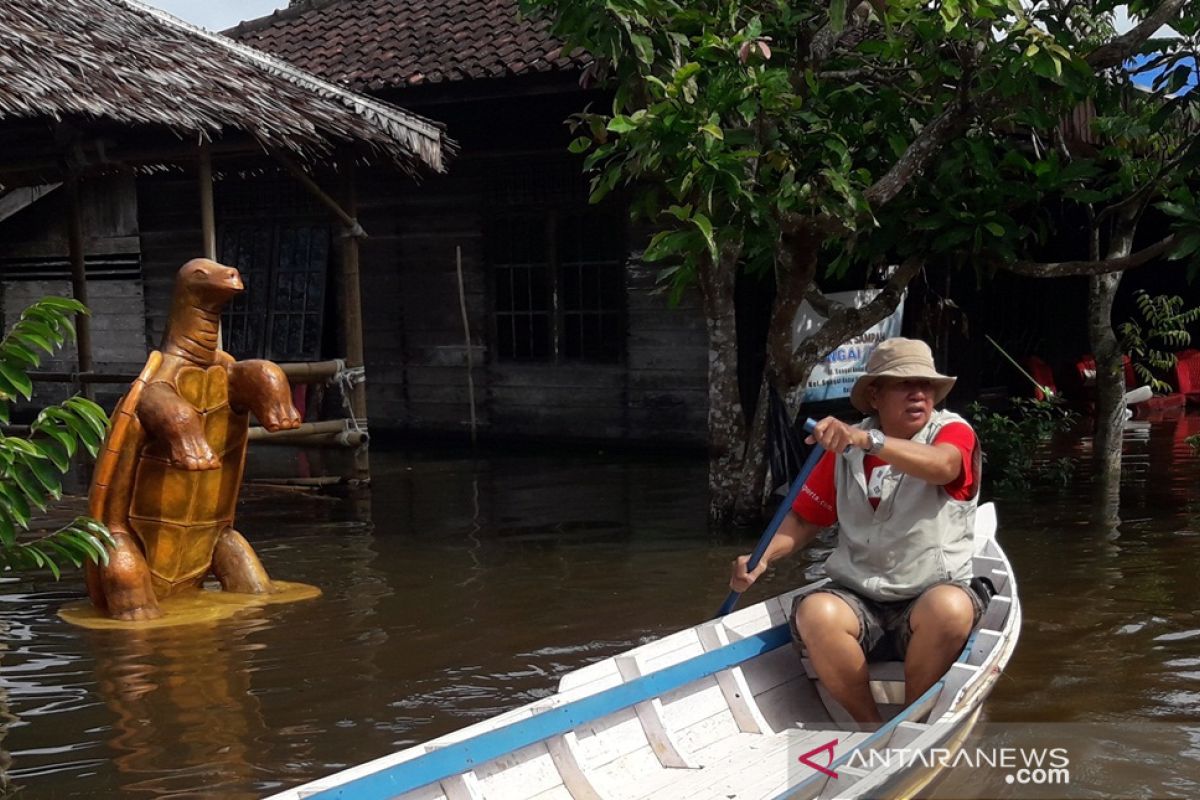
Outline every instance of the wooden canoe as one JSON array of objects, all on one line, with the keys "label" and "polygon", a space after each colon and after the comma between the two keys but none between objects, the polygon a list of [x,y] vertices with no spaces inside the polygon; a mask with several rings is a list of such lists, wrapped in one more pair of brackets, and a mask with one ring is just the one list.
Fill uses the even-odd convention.
[{"label": "wooden canoe", "polygon": [[911,706],[903,707],[903,664],[891,661],[871,665],[872,690],[888,722],[874,732],[862,732],[829,696],[790,643],[786,615],[795,595],[817,588],[823,580],[563,675],[556,694],[453,733],[277,794],[270,800],[381,800],[400,797],[406,800],[594,800],[866,797],[908,797],[932,780],[937,769],[910,766],[937,759],[870,759],[871,751],[952,749],[963,741],[1017,642],[1021,616],[1012,569],[995,539],[996,509],[988,503],[977,512],[974,573],[989,577],[998,591],[959,659],[936,685]]}]

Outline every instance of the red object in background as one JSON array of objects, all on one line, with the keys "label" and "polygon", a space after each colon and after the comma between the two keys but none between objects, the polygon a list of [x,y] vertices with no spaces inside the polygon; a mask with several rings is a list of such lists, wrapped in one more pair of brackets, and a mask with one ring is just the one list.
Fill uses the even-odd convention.
[{"label": "red object in background", "polygon": [[1024,360],[1024,365],[1026,369],[1038,385],[1035,389],[1035,398],[1040,401],[1048,399],[1041,387],[1046,387],[1056,394],[1058,393],[1053,371],[1049,364],[1036,355],[1029,355]]},{"label": "red object in background", "polygon": [[[1094,354],[1084,354],[1075,364],[1080,379],[1085,386],[1091,387],[1095,384],[1096,364]],[[1132,389],[1137,387],[1137,381],[1131,360],[1128,355],[1123,355],[1122,359],[1124,368],[1126,389]]]},{"label": "red object in background", "polygon": [[1200,404],[1200,350],[1184,350],[1177,354],[1177,362],[1175,368],[1177,390],[1184,395],[1190,404]]}]

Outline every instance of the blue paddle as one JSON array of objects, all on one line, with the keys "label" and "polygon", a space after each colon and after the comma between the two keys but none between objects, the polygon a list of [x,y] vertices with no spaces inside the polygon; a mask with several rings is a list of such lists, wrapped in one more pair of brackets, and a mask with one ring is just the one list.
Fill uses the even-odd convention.
[{"label": "blue paddle", "polygon": [[[760,539],[747,564],[747,571],[752,572],[757,567],[769,544],[791,508],[793,503],[811,472],[825,451],[818,443],[813,448],[785,498],[780,504],[771,522]],[[742,594],[736,591],[731,591],[717,613],[718,618],[731,612]],[[804,430],[811,434],[817,422],[810,418],[804,424]]]}]

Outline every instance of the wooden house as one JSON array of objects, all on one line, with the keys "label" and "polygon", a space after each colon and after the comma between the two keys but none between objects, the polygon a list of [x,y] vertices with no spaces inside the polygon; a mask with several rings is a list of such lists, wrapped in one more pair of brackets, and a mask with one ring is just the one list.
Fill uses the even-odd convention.
[{"label": "wooden house", "polygon": [[[567,117],[604,97],[579,85],[590,56],[566,52],[541,24],[520,18],[515,0],[306,0],[268,17],[243,23],[225,33],[340,86],[404,106],[442,124],[461,148],[447,173],[413,185],[383,170],[359,170],[358,217],[368,234],[360,247],[368,396],[372,430],[465,434],[474,418],[480,432],[495,437],[699,444],[706,439],[708,345],[698,299],[671,308],[664,296],[653,293],[656,271],[637,262],[642,240],[619,199],[591,206],[580,160],[567,154]],[[305,241],[315,270],[325,243],[307,221],[316,209],[286,206],[274,192],[275,177],[218,185],[217,212],[222,251],[244,269],[262,256],[265,271],[287,269],[275,243],[290,235]],[[259,332],[229,345],[276,356],[317,358],[316,350],[282,353]],[[254,319],[290,314],[287,296],[255,297]]]},{"label": "wooden house", "polygon": [[[72,294],[92,307],[93,317],[78,320],[78,348],[39,377],[87,388],[106,381],[125,384],[162,337],[175,273],[184,262],[198,256],[234,258],[248,252],[250,291],[228,318],[228,341],[247,355],[246,330],[262,328],[265,297],[283,360],[303,361],[308,352],[308,318],[332,304],[340,309],[317,334],[323,338],[322,356],[340,356],[338,372],[346,379],[348,418],[366,418],[365,396],[361,382],[362,348],[358,246],[362,232],[352,213],[356,169],[410,183],[416,175],[442,172],[453,149],[442,125],[320,79],[254,49],[183,22],[135,0],[7,0],[0,9],[0,231],[0,282],[7,325],[28,301],[47,293]],[[269,176],[271,195],[238,192],[239,202],[301,208],[312,213],[266,242],[237,228],[237,204],[227,206],[219,255],[213,186],[231,185],[245,175]],[[275,272],[256,273],[263,247],[273,248]],[[301,221],[317,231],[305,237]]]}]

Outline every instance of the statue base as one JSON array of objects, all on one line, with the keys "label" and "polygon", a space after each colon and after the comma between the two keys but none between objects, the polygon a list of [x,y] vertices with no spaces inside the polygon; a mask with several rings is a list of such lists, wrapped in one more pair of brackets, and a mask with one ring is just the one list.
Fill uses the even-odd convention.
[{"label": "statue base", "polygon": [[151,620],[124,620],[114,619],[97,609],[86,599],[64,605],[58,612],[59,617],[71,624],[85,628],[99,630],[142,630],[183,625],[212,623],[229,618],[241,612],[268,605],[313,599],[321,595],[320,588],[307,584],[276,580],[271,582],[276,591],[269,594],[248,594],[228,592],[218,589],[202,588],[173,595],[159,601],[164,616]]}]

